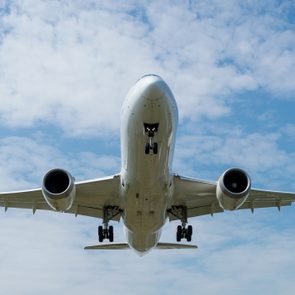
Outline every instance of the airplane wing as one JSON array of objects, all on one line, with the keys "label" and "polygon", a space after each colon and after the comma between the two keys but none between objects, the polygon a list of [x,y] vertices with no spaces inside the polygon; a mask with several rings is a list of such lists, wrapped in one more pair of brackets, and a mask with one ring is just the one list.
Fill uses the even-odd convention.
[{"label": "airplane wing", "polygon": [[[216,213],[225,211],[219,206],[219,203],[216,197],[216,187],[217,183],[213,182],[189,178],[178,176],[174,176],[174,182],[175,188],[171,206],[187,206],[187,217],[192,217]],[[290,206],[295,200],[295,193],[278,192],[254,189],[251,189],[250,194],[246,201],[239,209],[250,209],[253,213],[256,208],[276,207],[279,209],[283,206]],[[173,214],[169,213],[169,219],[172,220],[178,219]]]},{"label": "airplane wing", "polygon": [[[76,183],[76,196],[73,205],[70,210],[65,213],[71,213],[76,215],[84,215],[86,216],[103,218],[103,207],[107,205],[120,206],[118,190],[119,188],[119,175],[115,175],[109,177],[86,181]],[[31,209],[34,214],[36,210],[47,210],[54,211],[46,202],[42,194],[41,188],[38,189],[5,193],[0,193],[0,206],[5,208],[5,212],[9,208],[20,208]],[[112,218],[112,220],[119,220],[121,216],[117,215]]]}]

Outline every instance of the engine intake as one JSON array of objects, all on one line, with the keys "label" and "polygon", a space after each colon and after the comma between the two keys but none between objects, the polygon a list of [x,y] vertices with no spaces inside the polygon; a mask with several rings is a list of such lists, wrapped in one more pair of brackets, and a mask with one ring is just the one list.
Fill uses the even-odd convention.
[{"label": "engine intake", "polygon": [[233,210],[237,209],[243,205],[249,195],[251,187],[251,182],[250,178],[247,173],[243,170],[238,168],[232,168],[225,171],[220,177],[217,183],[217,189],[216,193],[219,204],[224,210]]},{"label": "engine intake", "polygon": [[76,193],[74,179],[70,173],[62,169],[53,169],[46,173],[43,179],[42,192],[45,199],[47,203],[50,207],[56,211],[65,211],[69,210],[72,206]]}]

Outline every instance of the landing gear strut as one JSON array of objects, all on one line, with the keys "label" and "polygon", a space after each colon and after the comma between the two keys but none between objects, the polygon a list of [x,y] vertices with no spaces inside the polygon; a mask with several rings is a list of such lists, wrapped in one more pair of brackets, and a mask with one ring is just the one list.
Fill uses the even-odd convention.
[{"label": "landing gear strut", "polygon": [[184,206],[172,206],[171,209],[168,210],[168,212],[176,217],[180,220],[182,224],[177,226],[176,237],[177,242],[179,242],[183,239],[185,239],[189,242],[191,241],[193,232],[193,229],[191,225],[186,226],[188,222],[187,219],[187,208]]},{"label": "landing gear strut", "polygon": [[150,152],[151,150],[153,154],[157,154],[158,152],[158,145],[155,141],[154,143],[154,136],[157,131],[158,131],[159,123],[150,124],[146,123],[144,123],[144,131],[148,137],[148,141],[145,145],[145,154],[150,154]]},{"label": "landing gear strut", "polygon": [[114,233],[113,226],[109,226],[109,221],[117,215],[121,213],[121,209],[117,206],[107,206],[103,208],[103,226],[98,226],[98,238],[99,242],[103,242],[106,238],[107,239],[111,242],[115,241],[114,240]]}]

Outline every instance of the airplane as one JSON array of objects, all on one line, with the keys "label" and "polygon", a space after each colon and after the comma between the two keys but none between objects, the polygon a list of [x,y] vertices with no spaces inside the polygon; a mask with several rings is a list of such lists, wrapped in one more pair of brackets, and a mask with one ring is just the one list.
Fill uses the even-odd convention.
[{"label": "airplane", "polygon": [[[98,218],[102,219],[102,225],[98,225],[98,239],[101,244],[85,247],[86,250],[100,250],[132,249],[141,256],[155,248],[162,249],[189,249],[198,247],[189,243],[178,243],[184,240],[192,242],[193,227],[187,223],[189,218],[231,210],[248,209],[253,212],[257,208],[275,207],[279,208],[290,205],[295,201],[295,193],[278,192],[255,189],[251,188],[251,180],[247,172],[239,168],[231,168],[227,170],[216,181],[211,181],[189,178],[173,173],[171,169],[178,121],[178,108],[172,92],[163,79],[157,75],[149,74],[140,78],[130,90],[127,95],[122,106],[121,117],[121,172],[108,177],[85,181],[76,182],[74,177],[68,171],[59,168],[55,168],[47,172],[43,178],[42,186],[37,189],[4,193],[0,193],[0,206],[4,207],[6,212],[9,207],[31,209],[34,214],[38,210],[50,210]],[[176,220],[180,222],[176,230],[176,243],[160,243],[161,232],[167,220],[171,221]],[[127,243],[114,243],[114,229],[110,222],[123,220]],[[109,243],[101,243],[108,239]]]}]

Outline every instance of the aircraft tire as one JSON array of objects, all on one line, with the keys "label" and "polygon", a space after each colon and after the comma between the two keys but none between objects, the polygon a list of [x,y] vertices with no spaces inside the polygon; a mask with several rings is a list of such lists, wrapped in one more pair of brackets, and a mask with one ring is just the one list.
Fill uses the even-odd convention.
[{"label": "aircraft tire", "polygon": [[153,145],[153,154],[157,154],[158,152],[158,145],[159,144],[155,143]]},{"label": "aircraft tire", "polygon": [[114,233],[113,226],[109,226],[109,241],[112,242],[114,241]]},{"label": "aircraft tire", "polygon": [[190,242],[192,238],[193,229],[191,225],[189,225],[187,229],[186,238],[188,242]]},{"label": "aircraft tire", "polygon": [[150,152],[150,145],[151,144],[147,143],[145,145],[145,154],[149,154]]},{"label": "aircraft tire", "polygon": [[103,242],[104,237],[103,236],[103,228],[104,227],[100,226],[98,228],[98,236],[99,242]]},{"label": "aircraft tire", "polygon": [[177,226],[176,239],[177,242],[180,242],[182,237],[182,228],[179,224],[179,226]]}]

